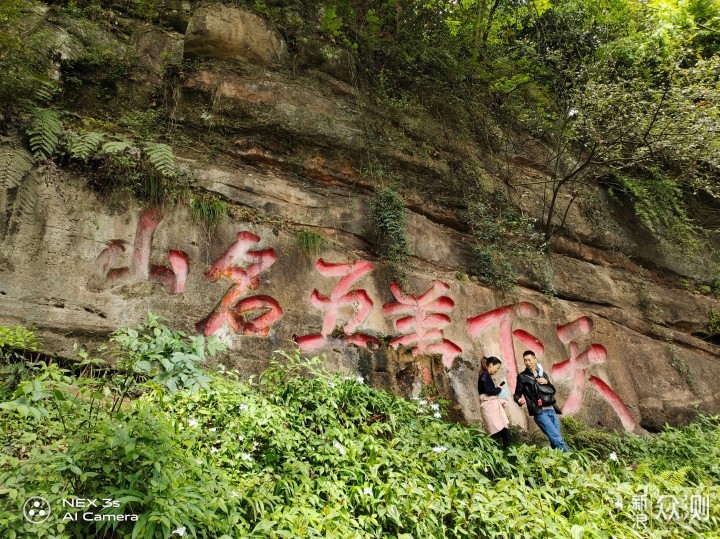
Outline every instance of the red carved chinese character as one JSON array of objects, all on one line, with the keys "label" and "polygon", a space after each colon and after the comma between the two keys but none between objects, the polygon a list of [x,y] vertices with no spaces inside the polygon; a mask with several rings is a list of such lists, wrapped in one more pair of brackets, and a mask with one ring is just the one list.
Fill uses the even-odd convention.
[{"label": "red carved chinese character", "polygon": [[570,358],[552,366],[552,376],[559,380],[566,379],[572,376],[573,380],[573,386],[569,395],[562,408],[563,413],[571,414],[577,411],[582,405],[586,381],[590,383],[611,406],[617,414],[626,430],[632,430],[635,424],[632,414],[616,393],[603,381],[599,377],[591,376],[586,380],[586,368],[606,361],[607,355],[606,349],[601,344],[593,344],[582,353],[578,353],[578,346],[575,339],[588,334],[592,331],[593,323],[588,317],[581,317],[563,326],[557,326],[557,333],[562,343],[569,344]]},{"label": "red carved chinese character", "polygon": [[[376,347],[379,343],[376,338],[360,333],[354,333],[368,316],[374,304],[364,289],[350,290],[353,285],[365,275],[373,270],[373,265],[366,261],[360,261],[353,263],[327,263],[323,259],[319,259],[316,264],[317,271],[324,276],[333,277],[342,277],[331,292],[329,297],[321,294],[315,289],[310,298],[311,304],[325,312],[321,333],[296,337],[295,340],[302,351],[314,350],[329,345],[341,345],[354,344],[361,347],[368,348]],[[331,336],[336,326],[340,309],[350,305],[354,307],[355,313],[351,318],[342,328],[343,335],[336,339]]]},{"label": "red carved chinese character", "polygon": [[518,304],[504,306],[474,317],[468,317],[467,322],[467,329],[470,336],[475,339],[483,332],[494,326],[499,325],[500,333],[500,343],[501,353],[506,365],[508,381],[511,393],[515,391],[515,385],[518,373],[517,364],[512,338],[514,336],[524,344],[526,348],[533,351],[538,358],[544,356],[544,346],[538,339],[523,330],[512,330],[512,325],[516,316],[531,318],[537,318],[540,313],[539,309],[531,303],[522,302]]},{"label": "red carved chinese character", "polygon": [[416,344],[412,349],[412,356],[432,354],[442,354],[443,365],[449,369],[452,365],[454,358],[462,353],[462,349],[452,342],[444,338],[444,328],[451,323],[450,317],[446,313],[451,312],[455,304],[451,298],[443,295],[450,287],[445,283],[435,280],[432,287],[421,296],[405,295],[397,283],[393,282],[390,286],[390,290],[398,301],[383,306],[383,313],[386,318],[402,315],[409,315],[395,320],[395,329],[406,334],[391,340],[389,344],[396,349],[401,345],[406,346]]},{"label": "red carved chinese character", "polygon": [[154,232],[163,218],[162,210],[148,208],[142,213],[138,224],[129,267],[110,269],[118,256],[126,250],[122,240],[113,240],[108,243],[108,247],[97,257],[94,266],[93,274],[88,283],[87,288],[93,292],[137,282],[149,280],[161,283],[169,294],[177,294],[183,291],[189,271],[189,258],[187,254],[178,250],[170,250],[168,255],[171,267],[150,264],[150,259]]},{"label": "red carved chinese character", "polygon": [[[223,275],[234,283],[210,315],[196,324],[197,330],[208,336],[214,334],[227,322],[234,332],[246,335],[266,336],[269,332],[269,326],[280,318],[283,312],[276,300],[268,296],[256,296],[240,299],[248,290],[255,290],[260,286],[259,275],[273,265],[277,258],[276,252],[272,249],[251,252],[250,248],[260,241],[259,237],[247,231],[238,232],[235,243],[205,272],[206,277],[216,283]],[[258,310],[267,311],[251,321],[245,321],[246,314]],[[237,267],[246,260],[252,263],[245,268]]]}]

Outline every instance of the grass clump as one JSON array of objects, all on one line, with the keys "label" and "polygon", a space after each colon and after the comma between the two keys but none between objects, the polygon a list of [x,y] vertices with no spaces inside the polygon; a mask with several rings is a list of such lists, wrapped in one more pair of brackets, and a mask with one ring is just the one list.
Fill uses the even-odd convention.
[{"label": "grass clump", "polygon": [[193,222],[203,225],[207,231],[215,230],[229,215],[229,207],[226,202],[216,197],[209,195],[191,195],[189,207]]},{"label": "grass clump", "polygon": [[316,257],[324,249],[327,244],[326,240],[322,235],[306,229],[297,229],[294,233],[296,243],[300,249],[310,257]]}]

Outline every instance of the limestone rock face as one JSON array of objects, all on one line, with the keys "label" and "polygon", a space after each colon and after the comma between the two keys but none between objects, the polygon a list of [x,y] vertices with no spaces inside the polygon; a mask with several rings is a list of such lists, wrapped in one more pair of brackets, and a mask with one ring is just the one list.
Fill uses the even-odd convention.
[{"label": "limestone rock face", "polygon": [[230,59],[254,65],[267,65],[284,61],[287,55],[287,47],[279,33],[271,28],[262,18],[250,12],[236,8],[215,4],[198,8],[192,16],[186,32],[184,54],[186,58],[215,58]]}]

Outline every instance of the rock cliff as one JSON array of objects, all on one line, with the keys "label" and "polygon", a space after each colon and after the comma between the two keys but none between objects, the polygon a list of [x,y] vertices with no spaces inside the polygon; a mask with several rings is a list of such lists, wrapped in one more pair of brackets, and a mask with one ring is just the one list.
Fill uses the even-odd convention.
[{"label": "rock cliff", "polygon": [[[493,355],[505,361],[500,374],[513,388],[523,349],[533,349],[558,386],[564,411],[582,417],[589,425],[640,431],[688,421],[696,411],[720,413],[720,400],[712,382],[720,375],[720,349],[707,335],[708,314],[719,301],[683,287],[682,281],[711,279],[713,253],[687,253],[652,237],[599,188],[588,190],[570,210],[562,234],[554,239],[548,265],[555,296],[545,295],[531,270],[510,293],[502,293],[469,278],[473,239],[461,219],[459,196],[451,187],[472,178],[489,187],[504,186],[502,173],[479,142],[436,119],[415,116],[412,111],[390,110],[366,96],[354,82],[353,67],[343,49],[330,43],[308,43],[290,52],[282,36],[259,16],[233,7],[210,5],[193,10],[180,3],[153,25],[118,19],[115,29],[91,30],[129,55],[132,68],[126,78],[113,81],[107,101],[88,95],[89,82],[65,96],[67,104],[90,116],[119,106],[151,110],[163,99],[177,127],[172,145],[194,192],[211,194],[230,204],[231,217],[213,230],[196,223],[185,204],[154,205],[92,188],[81,170],[47,163],[28,169],[20,185],[0,184],[0,323],[34,325],[50,351],[72,357],[74,342],[93,347],[117,327],[135,324],[150,310],[189,333],[215,334],[231,346],[223,361],[248,374],[262,371],[274,350],[301,347],[304,354],[325,354],[330,368],[361,374],[369,383],[409,397],[436,393],[450,399],[453,419],[480,422],[476,385],[479,357]],[[383,175],[366,171],[371,151],[387,172],[403,178],[412,266],[402,286],[393,283],[389,268],[375,257],[370,212],[372,193]],[[87,48],[88,31],[45,10],[34,14],[39,23],[55,26],[57,52],[71,60]],[[543,168],[517,154],[513,173],[543,179]],[[308,252],[297,239],[300,228],[324,237],[320,252]],[[514,203],[533,216],[540,211],[529,190],[511,193]],[[512,420],[527,428],[525,412],[508,403]]]}]

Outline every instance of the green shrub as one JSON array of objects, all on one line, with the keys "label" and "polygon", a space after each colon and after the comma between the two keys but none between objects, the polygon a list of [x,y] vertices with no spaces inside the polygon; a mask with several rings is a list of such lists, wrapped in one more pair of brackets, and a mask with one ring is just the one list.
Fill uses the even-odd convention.
[{"label": "green shrub", "polygon": [[498,289],[506,292],[512,290],[517,281],[517,273],[512,263],[501,252],[488,247],[476,247],[473,252],[474,256],[473,264],[471,268],[472,272],[478,277],[481,282]]},{"label": "green shrub", "polygon": [[0,374],[3,378],[0,382],[0,399],[9,399],[22,379],[27,376],[28,370],[32,364],[32,360],[36,358],[41,345],[32,330],[19,326],[0,326]]},{"label": "green shrub", "polygon": [[707,328],[708,334],[712,336],[720,333],[720,310],[714,308],[710,308],[708,312],[708,321]]},{"label": "green shrub", "polygon": [[516,265],[524,267],[528,276],[536,281],[541,291],[549,295],[555,295],[552,267],[545,253],[546,246],[541,235],[535,228],[534,220],[522,213],[512,202],[503,189],[496,189],[488,193],[477,191],[470,193],[466,196],[467,209],[463,213],[463,219],[470,229],[476,241],[470,270],[484,283],[504,291],[509,291],[515,286],[517,279],[517,270]]},{"label": "green shrub", "polygon": [[405,205],[400,195],[392,189],[387,187],[382,187],[377,189],[371,203],[371,211],[370,218],[372,223],[376,254],[383,260],[387,261],[396,273],[403,274],[410,259],[409,243],[406,233],[406,224]]},{"label": "green shrub", "polygon": [[200,370],[200,365],[225,347],[219,345],[214,337],[207,339],[203,336],[189,336],[183,332],[172,330],[160,322],[161,318],[149,312],[147,321],[138,325],[135,329],[131,328],[120,329],[112,334],[110,341],[114,346],[115,363],[121,370],[146,377],[160,384],[172,392],[176,391],[180,388],[187,388],[194,392],[200,389],[209,389],[208,383],[210,379]]}]

